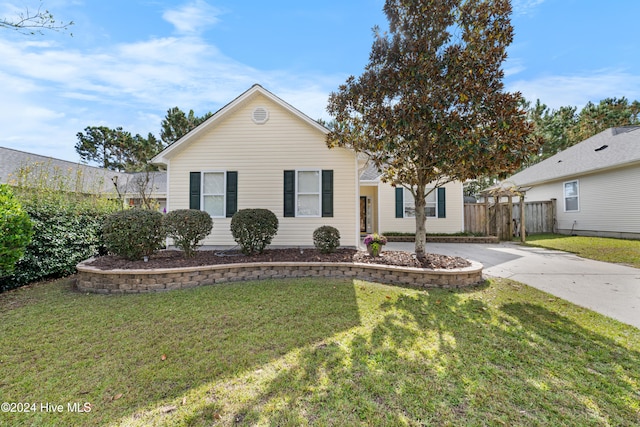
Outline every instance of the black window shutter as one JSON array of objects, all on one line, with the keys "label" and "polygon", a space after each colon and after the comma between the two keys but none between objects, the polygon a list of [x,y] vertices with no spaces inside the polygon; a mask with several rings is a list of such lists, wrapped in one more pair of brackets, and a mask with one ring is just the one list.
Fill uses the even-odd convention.
[{"label": "black window shutter", "polygon": [[438,203],[437,212],[437,217],[440,218],[446,218],[446,189],[443,187],[441,187],[437,189],[437,205]]},{"label": "black window shutter", "polygon": [[284,217],[295,217],[295,170],[284,170]]},{"label": "black window shutter", "polygon": [[404,188],[402,187],[397,187],[395,190],[395,217],[398,218],[403,218],[404,216],[404,202],[403,198],[404,192]]},{"label": "black window shutter", "polygon": [[238,171],[227,171],[226,192],[226,217],[230,218],[236,213],[237,209],[237,197],[238,175]]},{"label": "black window shutter", "polygon": [[200,210],[200,202],[201,196],[200,198],[201,182],[201,172],[190,172],[190,183],[189,204],[189,208],[192,209]]},{"label": "black window shutter", "polygon": [[333,217],[333,170],[322,170],[322,197],[321,195],[322,203],[322,217]]}]

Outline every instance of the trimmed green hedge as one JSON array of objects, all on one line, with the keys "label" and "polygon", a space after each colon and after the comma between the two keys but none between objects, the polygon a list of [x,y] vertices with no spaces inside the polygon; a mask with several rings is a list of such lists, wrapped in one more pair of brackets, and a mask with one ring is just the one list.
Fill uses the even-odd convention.
[{"label": "trimmed green hedge", "polygon": [[77,264],[81,261],[104,252],[104,247],[100,230],[103,220],[107,214],[103,209],[80,208],[49,202],[44,202],[37,205],[24,206],[33,224],[33,236],[31,242],[26,248],[24,256],[16,264],[13,274],[0,280],[0,289],[4,291],[22,286],[31,282],[45,279],[63,277],[75,273]]},{"label": "trimmed green hedge", "polygon": [[49,162],[33,162],[22,166],[11,174],[9,183],[13,192],[32,222],[33,234],[31,241],[26,247],[24,255],[16,264],[12,275],[0,279],[0,291],[12,289],[35,281],[66,276],[75,273],[77,265],[80,261],[105,252],[101,232],[102,220],[110,213],[118,209],[118,203],[114,201],[115,195],[103,194],[104,182],[102,178],[85,176],[82,169],[71,168],[67,169],[59,168]]},{"label": "trimmed green hedge", "polygon": [[156,211],[134,208],[113,213],[106,218],[102,229],[105,245],[108,251],[114,254],[130,260],[137,260],[151,255],[160,248],[166,236],[162,222],[163,218],[162,214]]},{"label": "trimmed green hedge", "polygon": [[213,222],[210,215],[206,212],[192,209],[181,209],[170,212],[163,217],[163,224],[167,235],[174,240],[175,245],[183,251],[185,258],[193,257],[200,241],[204,239],[211,231],[213,226]]},{"label": "trimmed green hedge", "polygon": [[322,253],[333,253],[340,245],[340,235],[339,230],[334,227],[325,225],[320,227],[315,230],[313,234],[313,238],[314,246]]},{"label": "trimmed green hedge", "polygon": [[275,214],[269,210],[265,209],[242,209],[235,213],[232,218],[230,226],[234,240],[241,246],[241,250],[244,254],[249,255],[255,253],[262,253],[266,247],[277,233],[279,223]]}]

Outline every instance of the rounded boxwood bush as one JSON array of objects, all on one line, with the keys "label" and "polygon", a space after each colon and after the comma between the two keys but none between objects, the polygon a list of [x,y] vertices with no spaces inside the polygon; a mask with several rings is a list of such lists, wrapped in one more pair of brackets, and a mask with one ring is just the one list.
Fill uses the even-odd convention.
[{"label": "rounded boxwood bush", "polygon": [[112,214],[107,217],[103,225],[102,229],[105,245],[108,251],[114,254],[130,260],[136,260],[152,254],[161,246],[166,235],[162,223],[162,214],[156,211],[135,208],[121,211]]},{"label": "rounded boxwood bush", "polygon": [[163,219],[163,223],[165,230],[169,237],[173,239],[175,245],[183,251],[185,258],[193,257],[200,241],[206,237],[211,231],[213,226],[213,222],[210,215],[206,212],[193,209],[182,209],[168,212]]},{"label": "rounded boxwood bush", "polygon": [[14,270],[15,263],[25,254],[25,249],[31,240],[33,233],[32,223],[27,213],[13,194],[8,185],[3,185],[0,185],[0,278],[9,274]]},{"label": "rounded boxwood bush", "polygon": [[262,253],[267,245],[270,244],[273,238],[277,233],[279,223],[277,217],[273,212],[267,209],[243,209],[238,211],[233,215],[230,226],[233,238],[241,247],[241,251],[246,255],[256,253]]},{"label": "rounded boxwood bush", "polygon": [[340,243],[340,235],[339,230],[334,227],[325,225],[318,228],[313,232],[313,241],[316,248],[322,253],[333,253],[339,247]]}]

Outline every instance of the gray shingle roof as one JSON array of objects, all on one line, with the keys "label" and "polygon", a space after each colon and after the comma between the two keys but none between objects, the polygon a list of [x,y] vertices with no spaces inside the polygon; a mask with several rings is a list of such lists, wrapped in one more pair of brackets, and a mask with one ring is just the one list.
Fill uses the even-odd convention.
[{"label": "gray shingle roof", "polygon": [[[166,194],[167,188],[167,172],[165,171],[149,172],[149,181],[146,186],[152,186],[152,193],[158,194],[159,193]],[[126,186],[126,192],[135,194],[139,192],[139,183],[143,183],[146,178],[145,172],[137,172],[139,173],[126,174],[128,179]]]},{"label": "gray shingle roof", "polygon": [[602,170],[640,163],[640,126],[629,126],[608,129],[559,153],[512,176],[504,181],[504,183],[517,186],[526,186],[573,177]]},{"label": "gray shingle roof", "polygon": [[381,173],[378,169],[373,163],[374,162],[368,162],[365,169],[362,172],[360,176],[360,180],[365,181],[374,181],[378,179],[381,174]]},{"label": "gray shingle roof", "polygon": [[[60,175],[74,181],[79,174],[82,178],[82,189],[86,192],[102,192],[109,193],[114,191],[113,178],[117,177],[118,186],[132,193],[132,183],[137,175],[111,171],[101,168],[68,161],[8,148],[0,147],[0,183],[8,183],[16,178],[16,174],[22,168],[37,165],[46,169],[49,175]],[[155,193],[166,193],[166,172],[154,172],[152,178]],[[75,182],[69,181],[69,185],[75,187]]]}]

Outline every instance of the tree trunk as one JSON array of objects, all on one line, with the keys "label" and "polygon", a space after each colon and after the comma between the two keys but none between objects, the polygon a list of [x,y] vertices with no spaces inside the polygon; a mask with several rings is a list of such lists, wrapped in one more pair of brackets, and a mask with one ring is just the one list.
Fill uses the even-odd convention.
[{"label": "tree trunk", "polygon": [[415,206],[415,218],[416,222],[415,243],[415,252],[418,259],[425,259],[426,235],[426,214],[425,209],[426,203],[425,186],[419,186],[416,189],[414,196]]}]

